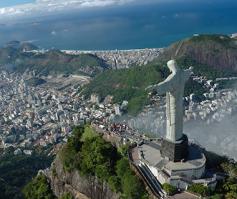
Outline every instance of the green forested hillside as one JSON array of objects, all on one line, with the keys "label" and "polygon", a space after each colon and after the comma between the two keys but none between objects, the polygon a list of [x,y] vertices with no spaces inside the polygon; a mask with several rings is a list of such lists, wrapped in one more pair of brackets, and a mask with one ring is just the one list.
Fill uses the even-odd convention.
[{"label": "green forested hillside", "polygon": [[36,154],[31,156],[23,155],[18,155],[16,156],[12,154],[8,154],[0,156],[0,199],[19,199],[23,198],[23,196],[21,192],[22,189],[32,178],[34,176],[37,174],[38,170],[47,168],[50,164],[52,160],[52,158],[44,155],[40,155]]},{"label": "green forested hillside", "polygon": [[[120,151],[110,143],[105,141],[102,137],[89,126],[85,126],[83,127],[75,127],[73,131],[73,136],[69,138],[67,144],[63,146],[58,155],[65,172],[69,172],[78,171],[80,175],[88,178],[96,176],[97,178],[96,183],[107,184],[113,192],[120,194],[122,199],[148,199],[148,195],[142,182],[135,174],[130,167],[127,155],[127,147],[120,148]],[[46,178],[41,175],[32,180],[24,189],[24,194],[26,199],[46,198],[53,199],[53,196]],[[51,170],[54,176],[63,181],[57,173],[56,164],[52,164]]]},{"label": "green forested hillside", "polygon": [[83,74],[92,76],[102,71],[105,67],[105,65],[102,60],[97,57],[93,55],[88,54],[74,55],[68,55],[56,50],[53,50],[41,55],[25,56],[15,62],[15,69],[19,72],[23,72],[28,68],[31,70],[35,70],[36,74],[46,75],[51,74]]},{"label": "green forested hillside", "polygon": [[120,102],[124,100],[129,100],[129,113],[136,113],[140,110],[142,106],[146,104],[148,99],[147,92],[145,92],[145,88],[150,85],[159,82],[168,74],[168,70],[161,64],[150,64],[152,65],[133,67],[129,69],[113,70],[109,70],[95,77],[89,85],[85,88],[84,93],[87,97],[88,96],[93,93],[97,93],[103,98],[109,95],[114,95],[114,102]]},{"label": "green forested hillside", "polygon": [[40,174],[34,178],[25,186],[23,190],[24,196],[24,198],[29,199],[40,199],[38,198],[45,199],[56,199],[56,198],[53,193],[50,187],[50,185],[47,180],[47,178],[42,174]]},{"label": "green forested hillside", "polygon": [[[168,76],[169,72],[166,66],[166,61],[155,61],[145,66],[133,67],[129,69],[113,70],[109,70],[102,73],[95,77],[90,84],[85,87],[84,94],[89,97],[90,94],[95,93],[99,94],[103,98],[109,95],[114,95],[114,102],[121,102],[125,100],[129,101],[128,110],[129,114],[135,114],[139,112],[145,104],[149,103],[148,94],[145,90],[147,86],[161,82],[164,78]],[[186,85],[185,92],[186,96],[192,93],[194,93],[200,96],[202,93],[206,92],[206,89],[202,87],[199,83],[189,80]],[[178,62],[181,66],[186,66],[187,69],[190,66],[194,66],[194,71],[203,74],[208,74],[209,70],[205,71],[203,66],[190,61],[191,60],[185,60],[179,59]]]},{"label": "green forested hillside", "polygon": [[107,66],[104,61],[97,57],[93,55],[89,54],[73,55],[69,55],[57,50],[51,50],[43,54],[26,53],[18,49],[10,47],[0,48],[0,68],[4,69],[13,70],[17,72],[23,72],[27,70],[32,71],[34,70],[38,75],[66,74],[83,74],[93,76],[98,73],[104,70]]},{"label": "green forested hillside", "polygon": [[122,153],[117,150],[111,143],[107,142],[89,126],[83,127],[76,127],[74,130],[74,136],[70,138],[60,153],[60,158],[64,166],[65,170],[70,171],[77,169],[81,175],[88,176],[97,176],[102,183],[107,182],[110,187],[114,192],[121,193],[123,199],[129,199],[131,198],[136,199],[144,199],[148,198],[144,185],[130,168],[129,163],[127,156],[126,149],[121,149]]}]

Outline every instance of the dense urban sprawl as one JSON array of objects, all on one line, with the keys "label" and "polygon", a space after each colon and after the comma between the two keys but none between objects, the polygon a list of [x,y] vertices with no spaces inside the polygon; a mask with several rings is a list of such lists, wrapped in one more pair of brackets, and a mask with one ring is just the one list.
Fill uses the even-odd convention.
[{"label": "dense urban sprawl", "polygon": [[[116,124],[119,126],[113,126],[115,119],[122,115],[126,110],[129,103],[125,100],[119,104],[113,104],[113,96],[108,96],[103,100],[96,94],[92,94],[89,100],[81,95],[81,86],[90,80],[80,75],[77,82],[74,76],[65,77],[48,79],[46,84],[38,86],[32,86],[28,85],[27,80],[35,76],[33,72],[28,72],[28,75],[23,75],[2,71],[0,74],[0,148],[6,149],[10,147],[14,148],[15,154],[31,154],[36,146],[47,147],[61,142],[65,142],[70,134],[73,126],[91,122],[101,129],[106,129],[110,131],[123,132],[128,131],[127,137],[137,131],[130,129],[139,129],[145,133],[160,131],[159,135],[163,136],[162,132],[165,124],[165,107],[164,98],[155,95],[151,97],[151,101],[159,108],[157,109],[150,105],[145,107],[144,111],[136,117],[128,118],[126,123]],[[226,115],[230,115],[236,112],[237,104],[237,91],[234,89],[218,89],[218,80],[209,80],[204,77],[192,76],[193,80],[197,82],[210,91],[203,94],[205,100],[200,102],[196,101],[196,96],[193,94],[184,98],[185,104],[185,111],[184,118],[185,122],[196,120],[203,121],[209,125],[215,122],[220,122]],[[109,51],[66,51],[66,53],[74,54],[90,52],[106,60],[113,68],[129,67],[134,64],[139,65],[144,64],[154,59],[160,53],[161,49],[143,49],[145,50]],[[43,51],[37,53],[44,53]]]}]

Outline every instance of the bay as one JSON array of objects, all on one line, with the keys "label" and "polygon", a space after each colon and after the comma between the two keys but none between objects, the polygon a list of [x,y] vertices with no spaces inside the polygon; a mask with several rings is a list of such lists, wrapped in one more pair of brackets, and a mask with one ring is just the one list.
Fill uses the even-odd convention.
[{"label": "bay", "polygon": [[4,45],[7,41],[15,40],[24,41],[31,41],[43,48],[71,49],[90,50],[97,50],[149,48],[165,47],[178,40],[197,34],[229,34],[237,32],[237,2],[233,0],[211,0],[205,1],[195,1],[161,2],[157,1],[150,4],[141,4],[137,5],[129,4],[122,6],[110,7],[95,9],[80,10],[56,15],[13,22],[7,22],[0,24],[0,45]]}]

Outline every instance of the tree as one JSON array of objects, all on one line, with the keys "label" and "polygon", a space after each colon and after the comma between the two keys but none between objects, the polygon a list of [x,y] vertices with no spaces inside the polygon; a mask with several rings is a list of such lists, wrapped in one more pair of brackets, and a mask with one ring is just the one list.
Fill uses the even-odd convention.
[{"label": "tree", "polygon": [[164,182],[163,187],[164,191],[169,195],[174,195],[177,191],[177,189],[173,186],[171,184],[165,183]]},{"label": "tree", "polygon": [[202,196],[206,196],[210,194],[210,190],[208,189],[209,188],[201,184],[192,184],[192,185],[188,187],[188,190],[195,193],[200,194]]},{"label": "tree", "polygon": [[223,199],[223,195],[219,194],[216,194],[210,197],[208,198],[211,199]]},{"label": "tree", "polygon": [[84,126],[76,126],[78,127],[74,127],[72,135],[68,140],[67,144],[63,147],[59,154],[59,156],[63,164],[63,166],[66,171],[70,171],[75,168],[75,163],[76,165],[75,158],[77,154],[80,150],[82,145],[81,139],[85,129]]},{"label": "tree", "polygon": [[97,177],[103,181],[107,181],[110,175],[110,173],[108,171],[108,165],[98,165],[97,167],[96,165],[95,173]]},{"label": "tree", "polygon": [[121,182],[119,177],[117,176],[110,176],[108,180],[108,183],[110,188],[113,192],[117,192],[121,191]]},{"label": "tree", "polygon": [[122,146],[118,148],[118,152],[120,153],[122,157],[126,157],[128,153],[129,148],[129,144],[125,144],[127,145],[122,145]]},{"label": "tree", "polygon": [[95,137],[98,137],[99,135],[94,129],[87,125],[86,124],[83,135],[81,137],[81,141],[86,141],[84,140],[88,139]]},{"label": "tree", "polygon": [[73,197],[71,193],[67,192],[63,194],[60,198],[61,199],[73,199]]},{"label": "tree", "polygon": [[56,198],[53,193],[48,182],[46,177],[42,174],[41,174],[36,177],[28,184],[24,187],[23,191],[25,198],[26,199],[56,199]]},{"label": "tree", "polygon": [[83,126],[78,126],[74,127],[72,134],[74,135],[70,138],[69,139],[67,145],[69,145],[75,149],[77,151],[79,151],[81,146],[81,141],[80,141],[85,131],[85,127]]},{"label": "tree", "polygon": [[129,165],[128,159],[126,158],[122,158],[121,160],[117,161],[116,166],[116,172],[119,178],[123,178],[126,172],[130,170]]},{"label": "tree", "polygon": [[230,177],[223,185],[224,190],[226,191],[226,195],[225,198],[228,199],[237,199],[237,182],[236,178]]},{"label": "tree", "polygon": [[101,177],[103,177],[99,174],[103,171],[106,171],[108,175],[110,174],[113,169],[115,162],[117,158],[117,153],[116,148],[115,148],[109,143],[105,141],[102,137],[98,136],[99,137],[94,137],[88,138],[85,140],[80,152],[80,156],[81,160],[80,162],[79,169],[82,173],[82,174],[86,174],[95,175],[97,171],[98,173]]},{"label": "tree", "polygon": [[74,169],[74,165],[75,157],[77,153],[77,151],[69,144],[67,144],[64,146],[63,147],[59,153],[59,156],[61,161],[63,165],[64,170],[69,171],[73,170]]},{"label": "tree", "polygon": [[225,162],[226,163],[222,163],[221,166],[223,170],[227,173],[229,173],[227,174],[231,177],[229,178],[236,178],[237,176],[237,165],[233,163]]},{"label": "tree", "polygon": [[142,185],[138,178],[130,172],[128,172],[124,174],[124,178],[120,180],[122,180],[122,188],[125,198],[130,199],[130,198],[135,199],[140,199],[142,196],[144,192],[144,188],[143,190]]},{"label": "tree", "polygon": [[233,191],[229,192],[225,195],[225,199],[237,199],[237,193],[235,192],[231,192]]},{"label": "tree", "polygon": [[43,154],[34,153],[30,156],[24,155],[4,154],[0,156],[0,198],[3,199],[16,199],[23,198],[21,191],[26,184],[37,174],[38,170],[44,169],[49,167],[52,161],[52,157],[50,156],[43,155]]}]

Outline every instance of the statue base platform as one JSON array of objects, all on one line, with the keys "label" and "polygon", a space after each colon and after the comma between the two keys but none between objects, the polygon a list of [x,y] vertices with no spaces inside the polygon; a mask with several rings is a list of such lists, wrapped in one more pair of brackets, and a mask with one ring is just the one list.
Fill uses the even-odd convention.
[{"label": "statue base platform", "polygon": [[161,154],[163,158],[170,160],[168,161],[179,162],[187,159],[188,155],[188,138],[186,135],[182,135],[184,136],[179,140],[175,142],[172,142],[168,140],[164,139],[162,140],[161,147]]}]

